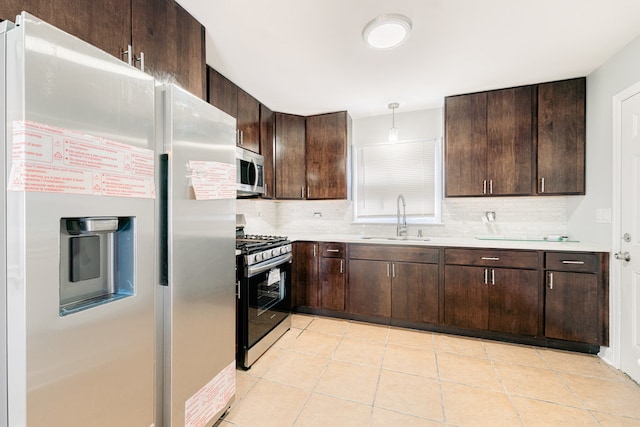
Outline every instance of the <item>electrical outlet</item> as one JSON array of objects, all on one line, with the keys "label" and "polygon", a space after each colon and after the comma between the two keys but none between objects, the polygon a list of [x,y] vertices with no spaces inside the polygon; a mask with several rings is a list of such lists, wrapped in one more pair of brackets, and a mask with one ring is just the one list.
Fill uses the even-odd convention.
[{"label": "electrical outlet", "polygon": [[599,223],[606,223],[610,224],[612,222],[611,213],[611,209],[609,208],[603,208],[599,209],[596,209],[596,222]]}]

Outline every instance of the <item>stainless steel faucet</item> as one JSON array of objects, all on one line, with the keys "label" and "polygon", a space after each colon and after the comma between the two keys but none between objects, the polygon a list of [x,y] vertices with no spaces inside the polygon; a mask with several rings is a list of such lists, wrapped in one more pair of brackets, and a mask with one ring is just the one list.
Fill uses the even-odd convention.
[{"label": "stainless steel faucet", "polygon": [[[397,236],[407,236],[408,232],[407,228],[406,215],[406,201],[404,195],[400,194],[397,199]],[[403,210],[402,217],[402,225],[400,219],[400,201],[402,201],[402,206]]]}]

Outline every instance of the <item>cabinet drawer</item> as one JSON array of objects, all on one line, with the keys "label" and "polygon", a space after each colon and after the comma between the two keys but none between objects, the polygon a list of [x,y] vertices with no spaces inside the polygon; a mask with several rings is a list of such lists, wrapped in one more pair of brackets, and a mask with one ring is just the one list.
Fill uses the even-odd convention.
[{"label": "cabinet drawer", "polygon": [[335,258],[345,258],[345,252],[346,246],[344,243],[322,242],[320,245],[320,253],[322,257]]},{"label": "cabinet drawer", "polygon": [[350,259],[362,259],[404,262],[427,263],[439,263],[439,249],[431,247],[409,246],[381,245],[355,244],[351,244],[349,249],[350,253]]},{"label": "cabinet drawer", "polygon": [[556,253],[550,252],[545,253],[545,268],[551,270],[571,271],[588,272],[597,272],[599,263],[598,256],[593,253],[574,253],[560,252]]},{"label": "cabinet drawer", "polygon": [[538,269],[538,253],[534,251],[496,250],[475,249],[445,249],[445,264],[477,266],[500,267],[509,267],[531,269]]}]

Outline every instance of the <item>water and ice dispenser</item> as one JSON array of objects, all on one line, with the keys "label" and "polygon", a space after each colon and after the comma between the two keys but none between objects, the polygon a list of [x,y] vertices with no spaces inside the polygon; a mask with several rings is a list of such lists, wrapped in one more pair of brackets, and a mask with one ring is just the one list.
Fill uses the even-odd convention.
[{"label": "water and ice dispenser", "polygon": [[135,224],[134,217],[79,217],[77,218],[61,218],[60,226],[60,317],[127,297],[135,294]]}]

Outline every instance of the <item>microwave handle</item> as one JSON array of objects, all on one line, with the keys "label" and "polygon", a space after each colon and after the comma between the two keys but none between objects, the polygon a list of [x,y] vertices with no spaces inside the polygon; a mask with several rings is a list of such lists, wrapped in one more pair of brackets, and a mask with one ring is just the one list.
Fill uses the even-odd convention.
[{"label": "microwave handle", "polygon": [[252,184],[254,192],[257,188],[259,178],[258,173],[258,167],[255,161],[255,159],[251,159],[251,164],[254,170],[255,178],[253,185]]}]

